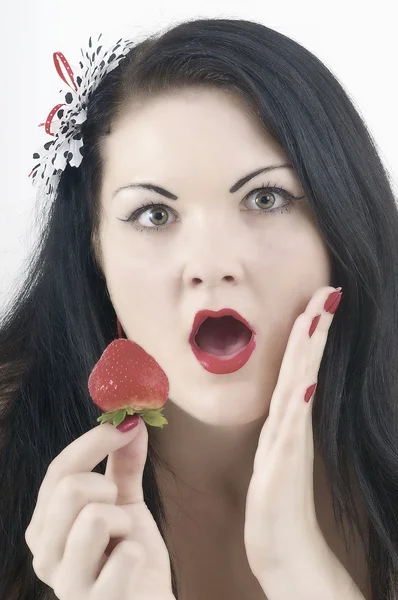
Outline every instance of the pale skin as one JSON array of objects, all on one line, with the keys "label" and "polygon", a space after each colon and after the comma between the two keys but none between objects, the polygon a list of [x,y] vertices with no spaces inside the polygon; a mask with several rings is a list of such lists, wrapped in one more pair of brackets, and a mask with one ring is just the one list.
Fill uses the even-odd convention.
[{"label": "pale skin", "polygon": [[[173,525],[169,540],[179,562],[184,589],[182,600],[217,597],[217,586],[232,599],[247,596],[254,600],[267,597],[249,562],[243,537],[247,496],[260,437],[267,419],[289,338],[297,318],[305,311],[312,317],[320,313],[321,300],[331,292],[331,260],[306,198],[290,203],[291,212],[270,213],[256,205],[253,191],[261,187],[281,187],[299,199],[305,195],[294,169],[281,168],[257,175],[232,195],[229,190],[240,178],[260,168],[291,163],[285,151],[233,97],[216,90],[187,90],[132,105],[119,119],[103,146],[104,174],[101,195],[102,219],[99,240],[103,269],[110,297],[127,337],[138,343],[159,362],[170,380],[170,395],[163,413],[170,423],[163,429],[148,428],[161,455],[177,475],[177,481],[164,469],[159,472],[160,483],[166,495],[166,507]],[[215,309],[233,307],[252,323],[257,331],[257,348],[248,363],[238,372],[221,376],[208,373],[196,360],[187,341],[196,311],[205,308]],[[314,510],[324,538],[365,595],[354,597],[370,599],[367,575],[360,547],[347,554],[334,526],[327,481],[320,456],[314,455]],[[179,197],[174,201],[152,191],[128,188],[112,197],[117,188],[139,182],[157,184]],[[132,212],[149,201],[162,207],[150,207],[133,223],[125,222]],[[288,206],[287,200],[276,192],[269,200],[270,208]],[[317,367],[311,380],[297,379],[300,393],[316,381]],[[319,362],[328,333],[318,341]],[[304,412],[312,409],[298,398]],[[232,547],[231,555],[219,550]],[[326,333],[333,317],[324,325]],[[287,411],[291,399],[281,409]],[[134,225],[147,229],[139,232]]]}]

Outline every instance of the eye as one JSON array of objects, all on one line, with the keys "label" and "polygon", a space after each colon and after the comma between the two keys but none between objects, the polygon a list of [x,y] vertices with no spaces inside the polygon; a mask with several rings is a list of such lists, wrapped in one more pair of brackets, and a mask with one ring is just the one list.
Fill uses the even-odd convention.
[{"label": "eye", "polygon": [[[279,212],[281,208],[289,206],[294,198],[294,196],[281,187],[269,187],[263,186],[253,190],[245,197],[245,200],[253,196],[255,206],[263,210],[263,214],[268,214],[274,212]],[[289,200],[281,206],[277,199],[278,196]]]},{"label": "eye", "polygon": [[145,220],[153,225],[144,225],[143,229],[156,229],[161,228],[168,222],[167,215],[169,210],[171,214],[171,208],[166,205],[150,202],[143,205],[129,217],[128,221],[136,221],[140,217],[148,213],[148,217]]},{"label": "eye", "polygon": [[[294,200],[301,200],[306,196],[297,197],[281,187],[269,187],[269,184],[255,189],[250,192],[245,196],[244,201],[254,196],[255,205],[259,210],[253,210],[261,215],[267,215],[271,213],[282,212],[286,210],[290,211],[290,206]],[[140,217],[146,213],[148,213],[149,222],[152,226],[150,224],[142,226],[134,225],[134,227],[140,231],[145,231],[150,232],[156,230],[165,230],[168,223],[167,212],[174,212],[171,208],[164,204],[157,204],[153,202],[147,202],[136,210],[124,221],[129,222],[135,222]],[[278,196],[283,198],[288,201],[281,206],[274,206],[279,204]]]}]

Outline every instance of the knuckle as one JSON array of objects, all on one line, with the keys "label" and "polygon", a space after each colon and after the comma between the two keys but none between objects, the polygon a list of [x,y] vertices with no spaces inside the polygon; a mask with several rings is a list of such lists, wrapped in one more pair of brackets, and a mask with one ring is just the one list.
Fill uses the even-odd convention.
[{"label": "knuckle", "polygon": [[289,432],[285,433],[283,440],[282,447],[285,456],[289,457],[292,456],[296,456],[297,452],[298,440],[297,430],[289,430]]},{"label": "knuckle", "polygon": [[115,504],[118,496],[118,488],[117,484],[113,481],[104,476],[105,475],[95,473],[98,479],[98,489],[102,498],[103,498],[103,502],[110,502],[111,504]]},{"label": "knuckle", "polygon": [[85,478],[84,482],[87,482],[87,486],[98,494],[102,502],[111,503],[115,503],[117,499],[118,495],[118,487],[116,483],[102,474],[93,472],[85,474],[88,479]]},{"label": "knuckle", "polygon": [[61,470],[61,462],[59,456],[56,456],[48,466],[47,469],[46,473],[46,477],[51,479],[54,478],[60,474]]},{"label": "knuckle", "polygon": [[35,555],[33,558],[32,565],[34,571],[39,578],[44,581],[47,577],[48,565],[47,561],[45,557],[39,555]]},{"label": "knuckle", "polygon": [[62,451],[52,460],[47,469],[47,475],[51,478],[58,479],[68,475],[71,469],[77,461],[77,456],[75,460],[70,446],[68,446]]},{"label": "knuckle", "polygon": [[106,517],[102,508],[100,504],[94,503],[90,503],[85,505],[79,514],[79,518],[82,522],[87,524],[92,527],[103,527],[106,525],[107,521]]},{"label": "knuckle", "polygon": [[129,560],[133,560],[137,562],[144,558],[145,554],[143,547],[138,543],[134,541],[130,540],[124,540],[118,544],[116,550],[117,555],[123,559]]},{"label": "knuckle", "polygon": [[61,495],[66,496],[70,499],[77,500],[85,500],[86,496],[83,489],[81,484],[76,478],[73,474],[69,474],[62,478],[62,479],[58,485],[58,491]]}]

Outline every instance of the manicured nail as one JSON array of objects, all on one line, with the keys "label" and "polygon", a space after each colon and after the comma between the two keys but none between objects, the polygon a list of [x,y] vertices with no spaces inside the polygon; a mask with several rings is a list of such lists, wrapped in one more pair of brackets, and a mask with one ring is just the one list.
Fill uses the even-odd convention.
[{"label": "manicured nail", "polygon": [[336,312],[341,300],[342,294],[342,292],[340,292],[340,294],[337,298],[335,302],[331,308],[329,310],[330,313],[333,314]]},{"label": "manicured nail", "polygon": [[309,402],[317,386],[317,383],[313,383],[310,387],[307,388],[304,399],[305,402]]},{"label": "manicured nail", "polygon": [[137,414],[125,416],[126,417],[121,424],[116,427],[119,431],[124,432],[126,432],[138,426],[140,422],[140,415],[136,413]]},{"label": "manicured nail", "polygon": [[309,330],[309,337],[311,337],[315,330],[318,324],[321,317],[320,313],[319,315],[318,315],[314,317]]},{"label": "manicured nail", "polygon": [[[324,305],[324,310],[333,314],[337,308],[341,298],[342,294],[341,290],[343,289],[340,287],[330,294]],[[336,301],[338,301],[337,303],[336,305]]]}]

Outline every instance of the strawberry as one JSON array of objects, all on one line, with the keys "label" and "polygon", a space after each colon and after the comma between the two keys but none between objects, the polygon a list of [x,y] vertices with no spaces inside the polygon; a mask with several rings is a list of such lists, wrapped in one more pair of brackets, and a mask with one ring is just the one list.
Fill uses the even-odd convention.
[{"label": "strawberry", "polygon": [[102,423],[109,421],[116,427],[125,419],[126,415],[140,414],[144,421],[149,425],[161,427],[169,421],[161,414],[164,405],[168,399],[169,383],[167,376],[155,359],[151,356],[140,346],[129,339],[119,338],[109,344],[92,370],[88,382],[89,393],[95,404],[104,412],[97,420]]}]

